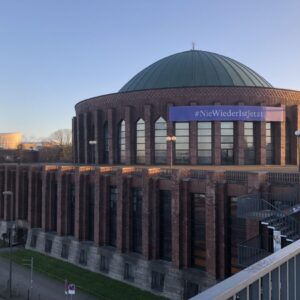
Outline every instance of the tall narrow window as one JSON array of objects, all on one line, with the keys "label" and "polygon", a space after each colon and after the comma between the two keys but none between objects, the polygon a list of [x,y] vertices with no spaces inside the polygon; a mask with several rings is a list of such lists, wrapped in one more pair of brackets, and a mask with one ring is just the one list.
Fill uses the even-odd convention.
[{"label": "tall narrow window", "polygon": [[145,123],[143,119],[139,119],[137,123],[136,124],[136,163],[141,164],[145,163]]},{"label": "tall narrow window", "polygon": [[234,163],[234,154],[233,156],[234,150],[234,123],[232,122],[221,122],[221,163],[225,165],[230,165]]},{"label": "tall narrow window", "polygon": [[166,142],[167,130],[167,124],[165,120],[161,117],[155,122],[155,163],[158,164],[166,164],[167,162],[167,146]]},{"label": "tall narrow window", "polygon": [[198,164],[211,164],[212,162],[212,126],[211,122],[198,122]]},{"label": "tall narrow window", "polygon": [[175,149],[175,160],[177,164],[188,164],[189,162],[189,123],[187,122],[178,122],[176,123],[175,124],[175,134],[176,138]]},{"label": "tall narrow window", "polygon": [[291,136],[293,136],[292,134],[291,125],[291,121],[288,119],[286,119],[286,144],[285,142],[286,148],[286,164],[291,164]]},{"label": "tall narrow window", "polygon": [[205,263],[206,255],[206,234],[205,230],[206,226],[205,221],[206,223],[205,206],[205,195],[197,193],[192,193],[191,196],[191,262],[192,266],[205,270],[206,268],[206,261]]},{"label": "tall narrow window", "polygon": [[109,245],[116,247],[116,233],[117,209],[117,190],[116,186],[112,186],[110,187],[109,202]]},{"label": "tall narrow window", "polygon": [[269,164],[274,164],[274,141],[272,129],[272,123],[268,122],[266,124],[266,163]]},{"label": "tall narrow window", "polygon": [[86,231],[87,229],[86,235],[86,239],[90,241],[93,241],[94,239],[94,185],[90,184],[89,183],[87,187],[88,189],[87,198],[88,203],[87,204],[86,214],[87,218],[87,222]]},{"label": "tall narrow window", "polygon": [[141,188],[133,188],[132,191],[132,243],[132,250],[133,252],[142,253],[142,201],[143,197]]},{"label": "tall narrow window", "polygon": [[172,256],[172,234],[171,211],[171,191],[167,190],[161,190],[160,193],[160,208],[159,212],[160,216],[160,220],[159,225],[160,223],[159,238],[159,255],[161,259],[168,260],[170,261]]},{"label": "tall narrow window", "polygon": [[109,143],[108,126],[108,122],[105,122],[103,128],[103,163],[108,163],[109,161]]},{"label": "tall narrow window", "polygon": [[[74,235],[75,219],[75,184],[70,182],[68,185],[68,191],[67,210],[67,235]],[[69,177],[67,181],[71,181],[71,175],[66,175]]]},{"label": "tall narrow window", "polygon": [[124,162],[125,164],[125,154],[126,150],[125,137],[125,122],[124,120],[119,123],[118,133],[118,137],[119,141],[118,140],[119,146],[119,162],[123,164]]},{"label": "tall narrow window", "polygon": [[256,163],[255,147],[254,134],[254,123],[252,122],[244,122],[244,143],[245,141],[244,148],[244,159],[245,165],[252,165]]}]

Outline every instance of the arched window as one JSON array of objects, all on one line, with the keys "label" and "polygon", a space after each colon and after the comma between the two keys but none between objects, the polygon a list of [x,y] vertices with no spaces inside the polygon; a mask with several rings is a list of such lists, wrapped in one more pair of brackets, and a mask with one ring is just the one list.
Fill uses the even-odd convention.
[{"label": "arched window", "polygon": [[167,132],[167,124],[165,120],[161,117],[155,122],[155,163],[158,164],[166,164],[167,162],[167,144],[166,140]]},{"label": "arched window", "polygon": [[125,155],[126,151],[125,138],[125,122],[124,120],[119,123],[118,132],[118,143],[119,149],[118,147],[119,153],[119,163],[125,163]]},{"label": "arched window", "polygon": [[108,128],[108,122],[105,122],[103,128],[103,163],[108,163],[109,161],[109,145]]},{"label": "arched window", "polygon": [[145,163],[145,123],[143,119],[139,119],[136,124],[136,163],[141,164]]}]

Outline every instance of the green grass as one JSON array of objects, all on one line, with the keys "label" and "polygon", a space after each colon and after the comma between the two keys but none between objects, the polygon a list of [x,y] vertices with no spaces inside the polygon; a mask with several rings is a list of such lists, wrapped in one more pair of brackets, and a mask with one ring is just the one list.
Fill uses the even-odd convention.
[{"label": "green grass", "polygon": [[[24,264],[24,259],[30,259],[30,257],[34,257],[34,271],[38,272],[55,279],[63,283],[65,279],[74,284],[81,290],[92,295],[98,299],[115,300],[113,299],[120,300],[118,299],[126,300],[141,299],[146,300],[165,299],[123,283],[109,278],[97,273],[92,272],[74,265],[36,252],[29,250],[18,250],[13,252],[13,261],[20,265]],[[5,258],[9,258],[9,252],[2,252],[0,255]]]}]

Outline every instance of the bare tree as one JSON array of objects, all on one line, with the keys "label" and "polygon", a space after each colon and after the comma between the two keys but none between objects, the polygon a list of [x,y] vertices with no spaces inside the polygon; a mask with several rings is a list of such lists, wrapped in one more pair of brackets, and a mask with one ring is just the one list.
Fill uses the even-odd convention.
[{"label": "bare tree", "polygon": [[72,143],[72,131],[69,129],[59,129],[51,134],[50,138],[55,141],[60,145],[71,145]]}]

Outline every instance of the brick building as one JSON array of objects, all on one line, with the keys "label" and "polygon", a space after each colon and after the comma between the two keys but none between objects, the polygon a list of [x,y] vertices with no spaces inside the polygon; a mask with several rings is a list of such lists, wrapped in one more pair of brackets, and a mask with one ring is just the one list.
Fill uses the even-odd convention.
[{"label": "brick building", "polygon": [[[300,92],[274,88],[263,78],[247,67],[231,59],[213,53],[192,50],[167,57],[155,63],[139,73],[117,93],[93,98],[78,103],[75,108],[77,114],[73,119],[73,143],[74,165],[19,164],[0,164],[0,229],[3,233],[12,220],[16,220],[18,231],[28,233],[26,246],[71,262],[173,299],[185,299],[239,270],[244,266],[276,250],[273,237],[279,230],[281,238],[280,248],[297,239],[297,206],[300,177],[296,171],[297,157],[297,141],[293,132],[299,128]],[[205,117],[201,119],[201,107],[212,113],[216,107],[226,118]],[[191,107],[197,111],[197,120],[182,115]],[[181,120],[177,122],[170,113],[173,108],[179,108]],[[258,111],[263,112],[259,121],[248,116]],[[244,109],[249,109],[246,117],[240,117]],[[166,141],[170,136],[176,136],[176,141]],[[3,191],[13,191],[4,196]]]}]

